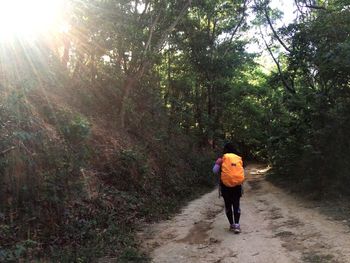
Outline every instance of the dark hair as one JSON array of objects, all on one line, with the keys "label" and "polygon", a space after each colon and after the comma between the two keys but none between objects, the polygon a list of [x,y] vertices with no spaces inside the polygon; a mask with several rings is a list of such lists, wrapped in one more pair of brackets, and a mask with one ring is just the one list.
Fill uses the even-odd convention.
[{"label": "dark hair", "polygon": [[225,143],[224,148],[223,150],[224,154],[229,153],[236,153],[235,148],[231,142],[227,142],[229,143]]}]

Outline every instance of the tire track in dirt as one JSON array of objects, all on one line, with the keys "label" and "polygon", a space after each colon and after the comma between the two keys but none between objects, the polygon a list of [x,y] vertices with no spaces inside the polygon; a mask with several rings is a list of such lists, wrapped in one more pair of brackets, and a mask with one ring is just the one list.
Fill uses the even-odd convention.
[{"label": "tire track in dirt", "polygon": [[192,202],[171,220],[152,225],[146,225],[140,235],[140,245],[152,258],[152,262],[170,263],[191,262],[250,262],[264,263],[313,262],[350,262],[350,243],[349,228],[341,223],[328,220],[314,209],[305,207],[303,201],[289,195],[282,190],[268,183],[264,177],[264,167],[260,165],[251,165],[246,168],[247,180],[244,187],[246,192],[242,198],[242,213],[241,220],[242,232],[239,236],[228,231],[228,224],[224,212],[222,199],[218,199],[217,189]]}]

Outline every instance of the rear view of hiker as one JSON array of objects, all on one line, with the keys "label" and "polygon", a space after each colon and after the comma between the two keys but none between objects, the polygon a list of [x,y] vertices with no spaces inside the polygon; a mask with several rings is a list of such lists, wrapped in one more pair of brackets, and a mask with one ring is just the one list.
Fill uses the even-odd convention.
[{"label": "rear view of hiker", "polygon": [[224,147],[224,153],[222,157],[217,159],[213,168],[213,172],[216,174],[220,173],[220,182],[221,192],[224,199],[225,205],[225,209],[226,215],[230,224],[230,230],[234,231],[234,233],[240,233],[241,231],[239,222],[240,218],[240,198],[242,195],[242,184],[244,180],[244,171],[242,158],[234,153],[235,149],[231,143],[226,143]]}]

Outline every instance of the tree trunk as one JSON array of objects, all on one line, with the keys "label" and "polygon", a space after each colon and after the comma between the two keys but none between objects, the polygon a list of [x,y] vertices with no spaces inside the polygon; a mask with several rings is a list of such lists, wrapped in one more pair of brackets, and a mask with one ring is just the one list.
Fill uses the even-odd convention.
[{"label": "tree trunk", "polygon": [[122,97],[121,103],[120,114],[120,125],[122,129],[125,129],[125,121],[126,109],[126,105],[127,105],[130,93],[138,79],[137,80],[135,75],[134,77],[127,77],[123,86],[124,93]]},{"label": "tree trunk", "polygon": [[207,111],[209,123],[207,123],[207,140],[208,142],[212,147],[213,143],[213,132],[214,134],[213,125],[213,85],[211,82],[208,87],[208,100]]},{"label": "tree trunk", "polygon": [[146,69],[147,68],[148,68],[150,64],[149,62],[145,62],[136,73],[132,74],[131,76],[127,76],[123,86],[123,93],[121,101],[120,114],[120,125],[123,130],[125,127],[125,122],[126,106],[128,102],[131,92],[134,88],[137,83],[142,77]]}]

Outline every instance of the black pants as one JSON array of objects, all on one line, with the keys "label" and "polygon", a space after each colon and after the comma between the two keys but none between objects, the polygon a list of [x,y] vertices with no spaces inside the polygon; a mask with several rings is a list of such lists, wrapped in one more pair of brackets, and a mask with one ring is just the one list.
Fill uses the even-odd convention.
[{"label": "black pants", "polygon": [[221,183],[221,192],[224,199],[225,205],[225,210],[227,218],[232,226],[233,222],[237,224],[239,223],[240,215],[240,198],[242,195],[242,186],[240,185],[233,187],[228,187]]}]

